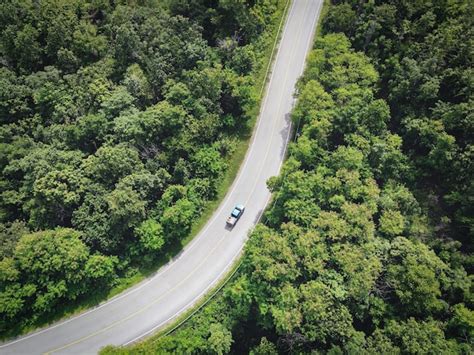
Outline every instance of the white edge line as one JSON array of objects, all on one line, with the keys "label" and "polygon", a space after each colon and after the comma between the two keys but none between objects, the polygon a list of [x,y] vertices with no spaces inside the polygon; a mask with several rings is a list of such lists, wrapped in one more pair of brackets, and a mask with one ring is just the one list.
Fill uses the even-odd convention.
[{"label": "white edge line", "polygon": [[[180,255],[175,261],[184,256],[197,242],[205,233],[210,226],[215,220],[223,209],[225,204],[227,203],[230,197],[235,190],[242,176],[242,172],[250,161],[250,156],[255,147],[254,142],[260,128],[262,120],[260,118],[261,114],[264,110],[266,106],[268,95],[266,94],[264,103],[259,112],[257,126],[252,135],[252,139],[250,149],[247,151],[244,162],[239,169],[238,176],[234,181],[229,192],[226,195],[218,210],[215,213],[213,218],[209,220],[205,227],[199,234]],[[273,79],[274,71],[272,70],[271,76],[267,88],[269,88]],[[287,26],[285,24],[284,32],[280,42],[282,42],[287,30]],[[293,10],[294,1],[292,2],[292,6],[288,14],[288,20],[289,22],[290,14]],[[276,66],[279,57],[277,57],[272,67]]]},{"label": "white edge line", "polygon": [[[231,261],[226,265],[221,273],[197,296],[187,304],[178,312],[159,324],[155,326],[151,329],[129,341],[120,346],[126,346],[131,344],[145,337],[178,316],[182,313],[189,309],[198,299],[217,283],[217,281],[221,279],[222,275],[228,271],[228,270],[235,262],[245,246],[245,242],[248,238],[248,234],[244,234],[244,244],[242,244],[236,253],[232,257]],[[258,224],[263,215],[265,208],[260,212],[260,213],[254,226]],[[271,198],[271,194],[270,192],[265,203],[265,207],[266,207]],[[288,143],[290,135],[291,129],[287,136],[286,142]],[[280,161],[280,169],[282,164],[284,160]],[[291,122],[290,125],[291,128]]]},{"label": "white edge line", "polygon": [[[272,62],[274,51],[278,42],[280,31],[280,30],[285,19],[285,13],[289,2],[293,0],[287,0],[281,21],[277,32],[277,36],[278,36],[275,40],[272,50],[269,62],[267,66],[266,73],[265,72],[264,82],[261,89],[259,94],[259,98],[261,97],[263,92],[267,86],[266,83],[267,76],[271,66],[272,66]],[[290,11],[288,11],[287,18],[289,18],[289,15]],[[292,5],[293,7],[293,3],[292,1]],[[283,39],[283,35],[282,38],[280,39]]]}]

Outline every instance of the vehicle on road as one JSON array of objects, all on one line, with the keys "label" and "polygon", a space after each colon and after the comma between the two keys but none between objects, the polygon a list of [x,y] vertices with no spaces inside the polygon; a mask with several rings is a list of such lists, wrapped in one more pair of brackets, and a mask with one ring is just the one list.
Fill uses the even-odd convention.
[{"label": "vehicle on road", "polygon": [[232,227],[230,228],[234,227],[237,222],[240,218],[244,212],[245,208],[243,205],[239,204],[237,205],[236,205],[231,213],[231,215],[227,218],[226,222],[227,226]]}]

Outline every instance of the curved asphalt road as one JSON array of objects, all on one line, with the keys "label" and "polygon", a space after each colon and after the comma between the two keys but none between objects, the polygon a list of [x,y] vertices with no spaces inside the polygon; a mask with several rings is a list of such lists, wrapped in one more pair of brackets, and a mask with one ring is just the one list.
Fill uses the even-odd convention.
[{"label": "curved asphalt road", "polygon": [[[109,344],[125,345],[144,337],[173,319],[191,306],[220,279],[224,276],[243,248],[248,232],[257,222],[271,195],[265,186],[268,178],[278,174],[285,155],[286,145],[290,130],[289,114],[292,108],[294,87],[297,79],[302,73],[306,56],[311,46],[314,31],[322,0],[294,0],[290,8],[259,119],[250,148],[236,180],[219,208],[198,236],[172,261],[151,278],[119,296],[78,316],[0,346],[0,354],[76,353],[96,353],[100,348]],[[225,228],[225,220],[236,203],[243,203],[247,210],[232,231]]]}]

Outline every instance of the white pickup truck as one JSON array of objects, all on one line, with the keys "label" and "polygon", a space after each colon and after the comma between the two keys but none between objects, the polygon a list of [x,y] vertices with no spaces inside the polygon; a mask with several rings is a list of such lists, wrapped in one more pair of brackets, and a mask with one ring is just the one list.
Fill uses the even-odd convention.
[{"label": "white pickup truck", "polygon": [[244,212],[245,208],[243,205],[239,204],[235,206],[235,207],[231,213],[231,215],[227,218],[226,223],[230,228],[234,227],[237,222],[240,218]]}]

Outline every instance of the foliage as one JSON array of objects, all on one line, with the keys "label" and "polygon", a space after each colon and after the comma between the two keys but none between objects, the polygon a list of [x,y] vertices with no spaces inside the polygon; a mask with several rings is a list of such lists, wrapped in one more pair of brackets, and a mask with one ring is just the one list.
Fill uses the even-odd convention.
[{"label": "foliage", "polygon": [[[471,247],[439,236],[440,227],[433,223],[430,205],[418,196],[415,178],[425,178],[413,156],[407,149],[405,132],[397,129],[398,114],[404,107],[393,109],[392,102],[378,96],[384,94],[383,83],[389,72],[378,73],[368,56],[351,48],[352,39],[340,33],[331,33],[316,40],[306,71],[299,84],[298,100],[293,112],[297,139],[289,147],[290,153],[280,175],[269,180],[268,185],[274,196],[273,202],[264,215],[264,224],[259,224],[251,233],[239,272],[223,291],[174,334],[143,345],[149,352],[176,351],[194,335],[195,352],[204,352],[209,326],[222,323],[232,330],[232,353],[315,353],[341,354],[346,353],[470,353],[472,344],[472,278],[469,274],[469,258],[463,253]],[[398,10],[388,5],[360,4],[352,3],[336,6],[326,20],[325,27],[347,31],[357,38],[359,27],[373,18],[358,18],[354,9],[379,7],[376,13],[387,20]],[[411,120],[427,133],[426,144],[436,145],[430,156],[441,165],[450,158],[454,142],[441,132],[443,127]],[[387,28],[370,24],[364,24],[373,31]],[[415,5],[409,11],[418,11]]]},{"label": "foliage", "polygon": [[430,217],[437,230],[433,238],[450,238],[461,241],[466,252],[472,252],[473,220],[473,204],[472,200],[473,182],[472,147],[473,143],[472,82],[472,63],[473,30],[470,19],[472,15],[469,1],[448,2],[412,1],[408,3],[388,0],[382,2],[359,4],[352,1],[343,1],[333,6],[324,22],[325,32],[342,32],[346,34],[356,49],[364,51],[380,72],[380,96],[389,103],[391,114],[391,130],[403,139],[402,151],[412,162],[416,178],[406,180],[417,195],[431,210]]},{"label": "foliage", "polygon": [[28,316],[31,322],[37,315],[53,312],[56,306],[62,302],[74,300],[92,286],[107,286],[114,274],[114,258],[97,254],[91,255],[89,249],[80,239],[80,233],[74,230],[65,228],[59,228],[54,230],[25,234],[19,239],[12,256],[3,258],[1,262],[1,276],[0,301],[1,316],[0,321],[2,331],[6,331],[6,327],[12,319],[19,319],[20,315]]},{"label": "foliage", "polygon": [[141,248],[148,252],[155,252],[160,251],[164,244],[163,227],[159,223],[152,219],[149,219],[142,222],[140,226],[136,228],[136,235],[138,236]]},{"label": "foliage", "polygon": [[226,328],[219,324],[212,324],[210,327],[210,335],[207,341],[211,350],[219,355],[224,354],[229,352],[231,346],[232,340],[232,336],[231,332],[226,329]]},{"label": "foliage", "polygon": [[[253,77],[268,46],[266,28],[276,22],[276,0],[252,4],[225,1],[117,2],[68,0],[33,2],[7,0],[0,4],[0,53],[2,60],[0,71],[0,195],[0,259],[5,270],[5,282],[1,283],[1,331],[19,329],[28,320],[31,324],[61,308],[66,303],[108,287],[117,275],[123,276],[130,266],[149,265],[177,248],[188,234],[192,223],[199,215],[205,202],[216,197],[218,183],[227,169],[226,161],[232,152],[232,142],[246,133],[249,112],[255,105],[255,84]],[[33,259],[22,259],[24,255],[37,255],[26,247],[33,236],[47,257],[54,248],[64,249],[64,262],[55,264],[55,271],[45,270],[34,280],[29,278],[36,274]],[[217,329],[212,339],[227,339],[227,333]],[[186,186],[180,196],[174,195],[176,186]],[[230,345],[228,340],[225,346],[214,351],[225,352]]]}]

